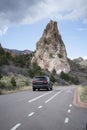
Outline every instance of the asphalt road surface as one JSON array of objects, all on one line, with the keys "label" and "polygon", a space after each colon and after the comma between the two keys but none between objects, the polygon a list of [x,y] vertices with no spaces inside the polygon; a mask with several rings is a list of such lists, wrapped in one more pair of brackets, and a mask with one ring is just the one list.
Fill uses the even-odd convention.
[{"label": "asphalt road surface", "polygon": [[32,90],[21,92],[5,95],[0,96],[0,130],[87,130],[86,128],[87,118],[87,109],[74,106],[73,104],[73,100],[75,87],[74,86],[72,87],[59,87],[53,88],[53,91],[37,91],[33,92]]}]

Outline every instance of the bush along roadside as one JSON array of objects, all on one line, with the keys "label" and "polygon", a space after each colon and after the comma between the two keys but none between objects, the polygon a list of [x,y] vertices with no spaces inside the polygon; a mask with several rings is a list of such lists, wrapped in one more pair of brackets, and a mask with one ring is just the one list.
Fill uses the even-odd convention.
[{"label": "bush along roadside", "polygon": [[77,84],[79,84],[79,80],[77,76],[74,77],[69,75],[70,74],[67,74],[62,71],[60,74],[60,78],[61,78],[70,83],[71,84],[79,85]]},{"label": "bush along roadside", "polygon": [[17,89],[21,90],[21,87],[23,90],[23,87],[27,87],[31,86],[31,79],[29,77],[25,77],[25,76],[18,74],[20,75],[15,75],[12,73],[10,73],[10,74],[6,76],[2,76],[2,78],[0,80],[0,93],[1,95],[3,91],[8,91],[17,90]]},{"label": "bush along roadside", "polygon": [[12,89],[15,89],[17,85],[16,82],[15,78],[13,77],[12,76],[10,83],[11,81]]}]

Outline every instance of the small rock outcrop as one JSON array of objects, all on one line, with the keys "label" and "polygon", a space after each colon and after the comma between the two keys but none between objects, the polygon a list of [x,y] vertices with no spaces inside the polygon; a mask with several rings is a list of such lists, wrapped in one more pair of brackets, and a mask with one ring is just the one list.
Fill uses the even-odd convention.
[{"label": "small rock outcrop", "polygon": [[51,20],[47,25],[45,30],[44,31],[42,36],[38,42],[37,41],[36,48],[36,52],[33,58],[32,57],[32,62],[37,62],[39,66],[43,69],[46,69],[50,71],[51,73],[55,68],[55,70],[58,75],[61,71],[65,71],[63,72],[68,73],[70,71],[70,67],[67,59],[67,55],[65,46],[63,42],[60,33],[59,35],[59,31],[57,27],[57,22]]}]

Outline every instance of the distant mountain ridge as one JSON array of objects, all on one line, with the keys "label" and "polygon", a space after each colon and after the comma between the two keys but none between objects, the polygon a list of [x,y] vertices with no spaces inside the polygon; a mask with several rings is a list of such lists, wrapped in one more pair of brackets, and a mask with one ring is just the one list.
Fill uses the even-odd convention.
[{"label": "distant mountain ridge", "polygon": [[33,52],[29,50],[23,50],[23,51],[15,49],[10,49],[4,48],[5,51],[8,52],[6,51],[11,52],[17,55],[25,54],[29,54]]}]

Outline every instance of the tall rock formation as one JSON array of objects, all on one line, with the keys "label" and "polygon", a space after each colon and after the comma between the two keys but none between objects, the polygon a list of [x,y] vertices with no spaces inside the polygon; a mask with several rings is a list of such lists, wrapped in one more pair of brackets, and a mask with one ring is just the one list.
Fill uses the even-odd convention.
[{"label": "tall rock formation", "polygon": [[55,69],[57,74],[58,74],[62,71],[65,71],[63,72],[68,73],[70,71],[70,67],[67,59],[67,55],[65,47],[60,34],[59,35],[59,31],[57,27],[57,22],[55,22],[51,20],[47,25],[45,30],[44,31],[42,36],[38,42],[37,41],[36,48],[36,52],[33,58],[32,57],[32,62],[37,62],[39,66],[43,69],[48,69],[51,73],[53,69]]}]

